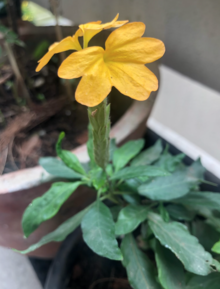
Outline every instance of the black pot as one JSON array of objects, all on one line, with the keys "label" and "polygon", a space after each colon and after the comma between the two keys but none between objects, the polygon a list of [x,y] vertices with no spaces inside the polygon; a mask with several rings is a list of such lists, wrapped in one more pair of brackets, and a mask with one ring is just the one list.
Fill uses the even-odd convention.
[{"label": "black pot", "polygon": [[45,286],[45,289],[51,289],[66,288],[66,286],[69,280],[69,275],[70,277],[72,267],[75,261],[75,259],[77,255],[77,243],[80,241],[81,237],[81,232],[80,228],[78,228],[72,233],[67,237],[60,247],[60,248],[50,268],[47,278]]},{"label": "black pot", "polygon": [[[44,289],[53,289],[82,288],[101,288],[97,286],[100,285],[104,288],[110,283],[112,285],[116,283],[120,286],[123,285],[123,288],[131,288],[127,280],[126,270],[125,269],[120,262],[107,259],[97,255],[86,245],[82,238],[82,234],[79,227],[77,230],[69,235],[63,243],[49,271]],[[114,278],[112,275],[113,272]]]},{"label": "black pot", "polygon": [[[61,246],[58,253],[55,258],[49,271],[46,282],[45,289],[66,289],[71,275],[71,271],[73,267],[79,253],[79,244],[82,240],[80,227],[78,229],[68,236]],[[213,175],[209,172],[206,172],[205,177],[206,180],[217,184],[219,185],[215,187],[207,184],[202,184],[201,190],[206,191],[208,190],[213,191],[220,192],[220,180]],[[146,148],[154,144],[156,140],[161,138],[149,129],[145,137],[146,141]],[[170,152],[175,155],[176,154],[181,152],[173,146],[170,145]],[[185,157],[184,161],[188,166],[194,161],[188,157]],[[113,261],[106,261],[109,259],[103,258],[105,263],[104,265],[108,268],[110,264],[107,262],[115,262]],[[167,142],[164,139],[163,141],[164,147]],[[120,262],[116,262],[121,266]],[[95,265],[96,263],[95,259],[94,261]]]}]

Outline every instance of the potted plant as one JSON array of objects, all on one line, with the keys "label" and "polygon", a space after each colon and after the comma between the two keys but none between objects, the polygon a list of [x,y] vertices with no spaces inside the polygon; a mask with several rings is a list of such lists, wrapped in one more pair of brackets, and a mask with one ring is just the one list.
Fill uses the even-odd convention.
[{"label": "potted plant", "polygon": [[[106,98],[113,85],[126,95],[141,101],[149,97],[151,91],[156,90],[158,86],[157,79],[144,65],[163,56],[165,51],[164,44],[159,40],[151,38],[142,38],[146,26],[142,22],[126,23],[128,21],[117,21],[117,16],[113,21],[105,24],[98,22],[81,25],[80,28],[72,38],[66,38],[51,49],[39,63],[39,69],[46,64],[53,53],[72,48],[78,51],[71,54],[61,65],[58,72],[59,77],[67,79],[83,76],[76,91],[76,100],[82,104],[88,106],[89,126],[89,138],[87,145],[90,162],[83,166],[74,154],[62,149],[62,141],[66,134],[61,133],[56,146],[57,154],[61,160],[45,158],[40,161],[41,165],[50,172],[55,163],[61,174],[69,172],[75,181],[54,183],[44,195],[34,200],[25,210],[22,221],[23,233],[27,238],[44,222],[54,216],[63,204],[79,186],[86,186],[96,191],[96,200],[91,204],[59,226],[56,230],[45,236],[37,243],[21,253],[27,253],[51,241],[62,241],[81,224],[82,236],[86,245],[99,256],[116,261],[121,261],[126,270],[128,281],[124,280],[128,289],[129,283],[134,289],[153,288],[198,288],[204,286],[215,289],[220,279],[218,256],[210,253],[211,247],[213,252],[219,253],[219,243],[203,247],[193,233],[193,220],[212,225],[218,230],[219,222],[220,199],[217,194],[210,192],[201,192],[199,186],[203,179],[204,169],[199,160],[186,167],[182,161],[184,155],[171,156],[167,150],[163,150],[159,140],[152,148],[142,151],[145,141],[141,139],[127,142],[119,148],[115,145],[115,141],[109,139],[110,125],[110,108]],[[111,33],[106,42],[105,49],[95,46],[88,47],[89,40],[104,28],[119,27]],[[92,288],[104,282],[106,287],[106,280],[96,281],[92,284],[86,284]],[[78,38],[82,34],[84,41],[83,50],[78,45]],[[71,236],[73,242],[77,242],[78,232]],[[79,268],[74,271],[73,279],[80,275]],[[122,280],[113,286],[121,286]],[[52,288],[63,288],[53,284]],[[89,267],[96,267],[93,262]],[[77,253],[81,252],[77,246]],[[84,279],[88,271],[83,276]]]},{"label": "potted plant", "polygon": [[[71,200],[63,205],[62,208],[56,216],[43,224],[27,239],[23,239],[23,233],[20,225],[23,212],[29,203],[34,199],[40,196],[49,189],[51,182],[58,179],[54,171],[54,175],[49,174],[40,166],[33,166],[7,173],[6,172],[0,178],[0,234],[3,236],[0,241],[1,246],[7,246],[22,250],[39,240],[44,235],[52,231],[64,221],[83,208],[92,201],[91,194],[88,195],[87,191],[81,186],[72,197],[73,205],[70,207]],[[156,97],[157,91],[153,92],[150,98],[144,102],[132,101],[132,99],[125,97],[115,89],[110,97],[113,104],[114,116],[111,118],[113,122],[111,133],[111,137],[116,139],[116,144],[122,144],[127,140],[141,137],[145,130],[145,124],[152,108]],[[25,42],[28,55],[32,55],[38,48],[37,44],[42,42],[45,38],[50,42],[56,41],[55,33],[53,27],[38,27],[22,25],[19,29],[20,38]],[[36,251],[29,253],[32,255],[49,258],[54,256],[59,246],[58,242],[41,247]],[[52,117],[49,121],[42,123],[41,128],[37,127],[33,129],[29,128],[25,130],[26,138],[24,142],[31,140],[31,136],[37,136],[39,130],[47,131],[44,124],[53,126],[54,120],[57,125],[62,125],[59,122],[60,116],[56,117]],[[72,150],[77,156],[81,162],[88,162],[89,159],[84,138],[81,145]],[[90,40],[92,45],[102,44],[107,37],[107,29]],[[6,130],[1,133],[0,147],[4,146],[8,137],[8,131],[6,126]],[[46,116],[47,121],[52,110],[52,103],[45,100],[43,104],[48,112]],[[62,27],[64,36],[72,34],[75,29],[74,27]],[[158,63],[150,63],[149,68],[159,77]],[[47,141],[47,133],[43,136],[39,136],[43,144]],[[44,72],[33,75],[36,79],[42,78]],[[81,123],[75,122],[68,126],[72,127],[77,127]],[[56,67],[53,61],[48,71]],[[41,117],[41,109],[39,109],[36,115]],[[67,137],[64,147],[67,148],[66,143],[70,142]],[[21,118],[20,123],[25,126],[25,122]],[[26,113],[32,118],[32,111]],[[46,87],[47,79],[51,80],[48,75],[44,86]],[[16,134],[12,136],[12,143],[14,136],[16,138]],[[59,91],[56,91],[56,95],[59,95]],[[74,142],[74,134],[71,138]],[[49,148],[56,146],[52,144]],[[64,108],[61,117],[65,112]],[[18,124],[15,118],[14,123]],[[68,137],[71,132],[67,132]],[[68,149],[73,148],[69,145]],[[86,121],[87,123],[87,117],[85,113]],[[54,131],[60,131],[59,128]],[[16,148],[16,142],[13,147]],[[67,176],[63,175],[64,179]],[[31,152],[28,157],[32,155]],[[53,82],[58,83],[58,81]]]}]

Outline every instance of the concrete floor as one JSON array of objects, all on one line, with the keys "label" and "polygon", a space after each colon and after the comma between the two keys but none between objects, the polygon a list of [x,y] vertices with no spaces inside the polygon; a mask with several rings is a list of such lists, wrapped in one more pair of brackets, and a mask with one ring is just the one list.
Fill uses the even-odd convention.
[{"label": "concrete floor", "polygon": [[14,252],[8,249],[0,247],[0,289],[42,289],[42,287],[36,276],[34,271],[27,257]]},{"label": "concrete floor", "polygon": [[[217,92],[194,81],[162,65],[161,70],[161,80],[158,98],[151,116],[148,122],[149,126],[158,133],[190,156],[195,159],[199,156],[202,156],[202,160],[205,166],[215,174],[220,176],[220,135],[219,131],[220,119],[220,94]],[[27,258],[12,251],[0,247],[0,289],[42,289],[42,288]]]}]

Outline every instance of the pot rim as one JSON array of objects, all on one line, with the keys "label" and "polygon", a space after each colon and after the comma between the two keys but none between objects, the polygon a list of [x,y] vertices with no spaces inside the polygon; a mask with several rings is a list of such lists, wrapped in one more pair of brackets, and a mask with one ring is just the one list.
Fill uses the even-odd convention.
[{"label": "pot rim", "polygon": [[[152,96],[144,102],[134,101],[133,103],[124,114],[112,128],[110,134],[111,138],[115,138],[117,144],[121,144],[143,123],[145,124],[149,116],[154,103],[155,97]],[[22,190],[37,186],[44,183],[56,180],[56,178],[48,173],[40,166],[36,166],[36,167],[24,169],[13,172],[0,176],[0,194],[4,194],[11,193]],[[86,144],[83,144],[71,151],[73,153],[77,156],[80,162],[84,163],[89,161]]]}]

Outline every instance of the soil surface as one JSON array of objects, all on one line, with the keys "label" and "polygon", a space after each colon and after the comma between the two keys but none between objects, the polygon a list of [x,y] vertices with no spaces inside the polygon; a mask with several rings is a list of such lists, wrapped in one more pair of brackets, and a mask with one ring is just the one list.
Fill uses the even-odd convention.
[{"label": "soil surface", "polygon": [[120,261],[113,261],[106,258],[101,257],[97,255],[82,241],[78,246],[76,252],[79,252],[76,259],[75,263],[73,267],[70,281],[66,289],[129,289],[133,288],[129,285],[127,278],[126,271],[122,265]]}]

